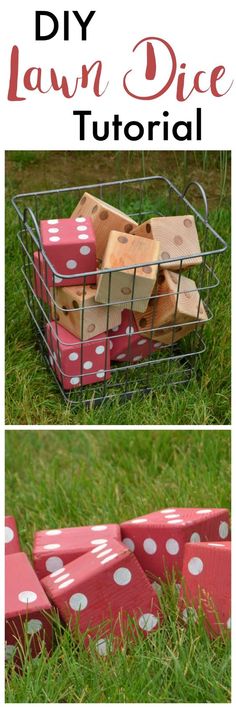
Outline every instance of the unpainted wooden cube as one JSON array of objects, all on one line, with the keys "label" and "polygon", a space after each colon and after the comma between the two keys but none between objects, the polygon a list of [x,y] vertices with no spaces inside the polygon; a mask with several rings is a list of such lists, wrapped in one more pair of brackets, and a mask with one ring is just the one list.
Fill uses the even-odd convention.
[{"label": "unpainted wooden cube", "polygon": [[137,225],[136,221],[118,209],[89,193],[85,192],[73,212],[72,216],[73,218],[81,216],[90,217],[92,221],[95,233],[96,243],[96,254],[98,259],[102,259],[104,254],[109,234],[111,230],[115,230],[128,233]]},{"label": "unpainted wooden cube", "polygon": [[146,311],[142,316],[136,311],[134,314],[139,330],[146,330],[144,335],[166,344],[171,344],[177,341],[196,328],[198,324],[207,321],[207,314],[195,283],[193,280],[170,271],[164,270],[159,274],[158,283],[154,290],[148,307]]},{"label": "unpainted wooden cube", "polygon": [[[159,267],[166,269],[174,270],[185,269],[198,265],[202,263],[202,257],[200,253],[201,250],[194,217],[191,215],[185,215],[183,216],[157,217],[150,219],[132,230],[134,234],[151,239],[159,241],[160,245],[160,260],[164,262]],[[168,264],[168,260],[176,257],[185,259],[181,261],[179,260],[173,261]]]},{"label": "unpainted wooden cube", "polygon": [[[145,239],[129,234],[121,233],[118,231],[111,231],[108,241],[102,264],[102,269],[107,269],[120,268],[120,270],[102,274],[99,274],[96,297],[96,301],[105,303],[109,302],[114,303],[123,303],[122,309],[135,309],[139,312],[144,312],[155,284],[158,270],[159,246],[158,242]],[[125,266],[132,266],[126,270],[122,270]],[[139,264],[143,266],[135,267]]]},{"label": "unpainted wooden cube", "polygon": [[[109,329],[120,325],[121,321],[121,311],[119,308],[96,303],[95,298],[97,289],[96,285],[88,286],[76,286],[55,288],[54,296],[54,300],[56,304],[52,303],[52,317],[58,321],[62,326],[81,340],[87,340]],[[51,291],[52,296],[53,298],[53,291]]]}]

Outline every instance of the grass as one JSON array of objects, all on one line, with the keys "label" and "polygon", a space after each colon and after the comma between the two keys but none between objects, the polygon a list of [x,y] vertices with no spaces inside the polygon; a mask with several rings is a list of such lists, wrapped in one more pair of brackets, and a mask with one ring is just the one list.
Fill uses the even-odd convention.
[{"label": "grass", "polygon": [[[6,513],[15,514],[20,532],[22,548],[31,556],[33,536],[36,529],[120,521],[149,512],[157,508],[183,506],[230,507],[230,432],[224,431],[71,431],[6,431]],[[163,589],[161,600],[165,615],[165,621],[158,632],[141,641],[126,645],[125,650],[105,659],[98,657],[92,649],[89,653],[74,641],[69,632],[57,624],[55,628],[55,648],[50,660],[43,653],[36,662],[26,661],[21,676],[9,664],[6,683],[6,702],[11,703],[72,703],[91,702],[132,703],[139,702],[224,703],[230,701],[230,641],[226,636],[210,640],[199,617],[199,623],[183,627],[177,619],[177,599],[172,585]]]},{"label": "grass", "polygon": [[[216,259],[215,266],[221,285],[211,291],[210,304],[215,319],[202,330],[206,346],[206,352],[197,358],[192,378],[187,386],[167,387],[160,388],[160,366],[153,366],[151,376],[154,394],[142,397],[138,394],[131,400],[121,404],[118,399],[95,408],[90,406],[86,409],[82,403],[74,409],[64,403],[54,381],[45,367],[39,350],[35,344],[35,337],[23,297],[20,253],[16,236],[17,224],[9,199],[15,192],[69,185],[105,180],[162,173],[171,176],[172,181],[181,188],[190,178],[199,179],[205,187],[209,200],[211,225],[230,243],[229,165],[228,153],[191,152],[169,153],[95,153],[83,153],[83,161],[79,153],[34,153],[25,151],[7,154],[6,252],[6,308],[7,319],[6,342],[6,424],[13,424],[134,424],[230,424],[230,249]],[[147,370],[143,368],[131,373],[134,387],[138,388],[141,370],[146,377]],[[177,364],[177,378],[182,378],[182,366]],[[125,376],[121,375],[123,391],[126,387]],[[183,339],[179,347],[184,351],[185,344]],[[201,209],[201,203],[197,200],[197,206]],[[86,163],[86,175],[83,171]],[[126,208],[132,206],[126,202]]]}]

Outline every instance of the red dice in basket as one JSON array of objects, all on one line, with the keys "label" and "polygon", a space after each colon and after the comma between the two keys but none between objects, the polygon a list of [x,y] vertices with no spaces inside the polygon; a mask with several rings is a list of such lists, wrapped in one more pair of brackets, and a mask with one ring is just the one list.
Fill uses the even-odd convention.
[{"label": "red dice in basket", "polygon": [[126,309],[122,313],[122,321],[120,326],[114,328],[109,331],[111,354],[111,360],[121,362],[130,362],[137,363],[146,357],[150,356],[154,352],[162,346],[160,343],[152,341],[141,335],[138,329],[132,312]]},{"label": "red dice in basket", "polygon": [[179,508],[171,508],[151,513],[139,518],[121,523],[121,531],[123,543],[133,551],[146,573],[153,578],[159,578],[166,580],[167,575],[174,570],[177,575],[181,574],[185,544],[189,542],[210,541],[218,541],[230,539],[229,524],[229,515],[227,509]]},{"label": "red dice in basket", "polygon": [[40,579],[49,573],[62,569],[65,564],[86,553],[95,547],[104,544],[109,544],[112,539],[121,540],[120,527],[116,524],[99,524],[99,525],[45,530],[36,532],[34,540],[33,557],[35,570]]},{"label": "red dice in basket", "polygon": [[185,547],[183,566],[183,578],[179,603],[182,616],[185,622],[187,622],[191,613],[194,617],[200,606],[205,616],[206,627],[210,633],[219,634],[224,630],[231,629],[231,542],[214,542],[204,543],[187,543]]},{"label": "red dice in basket", "polygon": [[138,628],[145,633],[158,629],[160,623],[161,615],[157,596],[134,555],[122,543],[110,538],[109,543],[97,545],[88,553],[48,576],[42,582],[45,590],[52,602],[58,609],[61,616],[74,632],[81,632],[86,633],[85,642],[88,643],[91,637],[96,639],[96,647],[99,654],[107,654],[108,647],[114,649],[114,637],[121,638],[124,631],[131,629],[131,623],[135,633]]},{"label": "red dice in basket", "polygon": [[50,619],[51,605],[25,553],[12,553],[6,556],[6,561],[5,580],[6,584],[5,597],[5,627],[6,657],[7,659],[14,654],[18,665],[23,657],[26,643],[30,642],[30,650],[31,656],[35,657],[40,651],[44,641],[49,652],[52,645],[52,628]]},{"label": "red dice in basket", "polygon": [[73,335],[58,324],[53,321],[46,325],[46,337],[49,348],[49,360],[51,365],[55,371],[64,389],[67,390],[90,384],[100,383],[110,378],[110,352],[109,341],[105,333],[97,335],[89,340],[83,341]]},{"label": "red dice in basket", "polygon": [[[42,245],[44,251],[53,268],[59,275],[54,277],[53,282],[53,271],[44,259],[43,253],[37,251],[34,253],[35,283],[35,289],[37,296],[45,301],[49,300],[49,294],[45,287],[45,282],[48,289],[54,285],[58,287],[70,285],[84,285],[85,279],[77,274],[88,272],[96,271],[96,247],[95,236],[91,220],[87,217],[76,217],[78,218],[44,220],[40,222],[40,230]],[[96,274],[86,276],[86,284],[96,283]],[[63,275],[72,276],[69,278],[62,278]]]},{"label": "red dice in basket", "polygon": [[5,554],[16,553],[21,550],[16,523],[16,522],[13,516],[6,516],[5,519]]}]

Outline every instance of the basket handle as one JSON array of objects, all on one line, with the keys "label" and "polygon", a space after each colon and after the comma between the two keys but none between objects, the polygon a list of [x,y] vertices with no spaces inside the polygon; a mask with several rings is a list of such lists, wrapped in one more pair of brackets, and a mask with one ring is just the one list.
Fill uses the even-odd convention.
[{"label": "basket handle", "polygon": [[[41,250],[41,246],[40,233],[39,228],[37,220],[33,211],[30,207],[26,206],[24,209],[23,216],[23,220],[24,226],[30,233],[32,237],[37,245]],[[29,215],[30,216],[34,225],[38,238],[38,240],[36,240],[35,235],[32,229],[27,221],[27,216]]]},{"label": "basket handle", "polygon": [[205,221],[208,221],[209,210],[207,197],[204,189],[200,183],[194,180],[191,180],[186,186],[182,195],[185,199],[187,191],[192,187],[196,187],[200,192],[204,203],[205,217]]}]

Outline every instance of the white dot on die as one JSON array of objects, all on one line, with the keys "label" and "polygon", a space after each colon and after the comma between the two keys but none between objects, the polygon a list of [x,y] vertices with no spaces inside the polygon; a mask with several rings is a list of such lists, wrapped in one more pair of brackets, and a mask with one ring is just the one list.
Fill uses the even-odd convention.
[{"label": "white dot on die", "polygon": [[63,574],[61,573],[64,573],[65,569],[63,565],[62,567],[52,573],[51,576],[52,578],[56,577]]},{"label": "white dot on die", "polygon": [[227,538],[229,530],[229,527],[227,522],[221,521],[219,527],[219,534],[220,538],[224,539]]},{"label": "white dot on die", "polygon": [[136,361],[138,361],[142,360],[142,356],[140,354],[139,356],[135,356],[133,359],[134,363]]},{"label": "white dot on die", "polygon": [[62,532],[61,530],[57,529],[54,529],[46,531],[46,535],[52,536],[56,535],[60,535]]},{"label": "white dot on die", "polygon": [[158,583],[155,581],[152,584],[152,586],[155,592],[160,596],[162,593],[162,586]]},{"label": "white dot on die", "polygon": [[70,383],[73,385],[75,385],[79,383],[80,382],[80,378],[78,377],[73,377],[70,379]]},{"label": "white dot on die", "polygon": [[59,228],[49,228],[48,231],[50,233],[54,233],[54,234],[59,232]]},{"label": "white dot on die", "polygon": [[76,593],[71,596],[69,600],[69,604],[72,609],[76,611],[82,610],[86,608],[88,604],[88,600],[86,596],[82,593]]},{"label": "white dot on die", "polygon": [[189,607],[184,609],[182,614],[183,620],[187,623],[190,618],[192,618],[194,622],[197,622],[198,617],[195,608],[191,607]]},{"label": "white dot on die", "polygon": [[72,361],[76,361],[79,357],[78,353],[74,352],[73,351],[70,355],[69,353],[69,360]]},{"label": "white dot on die", "polygon": [[134,327],[130,326],[126,328],[126,334],[129,335],[134,333]]},{"label": "white dot on die", "polygon": [[113,347],[113,343],[110,339],[109,344],[111,350]]},{"label": "white dot on die", "polygon": [[176,509],[171,508],[173,509],[168,508],[170,509],[165,509],[160,511],[160,513],[165,514],[169,513],[176,512]]},{"label": "white dot on die", "polygon": [[200,509],[195,513],[199,514],[203,514],[210,513],[213,511],[210,509]]},{"label": "white dot on die", "polygon": [[117,325],[116,327],[112,328],[113,333],[114,332],[118,331],[119,327]]},{"label": "white dot on die", "polygon": [[117,360],[120,360],[125,358],[126,354],[125,353],[121,353],[123,354],[119,354],[117,357]]},{"label": "white dot on die", "polygon": [[83,363],[83,368],[86,370],[88,370],[92,368],[93,364],[91,361],[87,361]]},{"label": "white dot on die", "polygon": [[86,221],[86,218],[84,217],[76,217],[75,220],[76,222],[81,223]]},{"label": "white dot on die", "polygon": [[[63,574],[59,571],[60,573],[58,577],[56,577],[55,581],[54,579],[55,584],[61,583],[63,581],[68,578],[70,574],[68,573],[63,573]],[[56,570],[56,574],[51,574],[56,576],[57,572]]]},{"label": "white dot on die", "polygon": [[99,639],[96,643],[96,649],[99,655],[102,656],[106,656],[108,652],[108,644],[107,640],[103,638],[104,639]]},{"label": "white dot on die", "polygon": [[204,566],[202,561],[201,558],[197,557],[192,557],[188,563],[188,569],[191,575],[199,575],[202,571]]},{"label": "white dot on die", "polygon": [[70,584],[74,582],[74,579],[72,578],[70,579],[64,581],[66,582],[63,582],[59,585],[58,586],[59,589],[61,589],[65,588],[70,585]]},{"label": "white dot on die", "polygon": [[61,278],[57,276],[55,276],[55,283],[57,284],[62,282],[62,278]]},{"label": "white dot on die", "polygon": [[8,543],[12,541],[14,537],[14,533],[12,529],[10,527],[6,526],[5,529],[5,543]]},{"label": "white dot on die", "polygon": [[117,585],[123,586],[129,584],[132,578],[132,575],[129,569],[124,567],[120,567],[114,572],[113,577],[114,580]]},{"label": "white dot on die", "polygon": [[166,548],[167,552],[171,555],[175,555],[178,554],[179,550],[179,543],[174,539],[171,538],[167,540],[166,544]]},{"label": "white dot on die", "polygon": [[87,255],[89,254],[91,250],[89,246],[81,246],[80,250],[80,254],[83,255]]},{"label": "white dot on die", "polygon": [[137,342],[137,346],[138,344],[140,346],[145,344],[147,340],[145,339],[141,339]]},{"label": "white dot on die", "polygon": [[50,224],[54,224],[58,223],[58,219],[50,219],[52,220],[48,220],[47,223]]},{"label": "white dot on die", "polygon": [[78,226],[76,227],[78,231],[86,231],[87,227],[85,226]]},{"label": "white dot on die", "polygon": [[29,603],[35,602],[37,598],[37,594],[35,592],[26,590],[27,591],[23,591],[18,594],[18,598],[20,602],[28,604]]},{"label": "white dot on die", "polygon": [[195,543],[200,542],[201,540],[200,534],[196,532],[192,533],[192,534],[190,538],[190,542]]},{"label": "white dot on die", "polygon": [[78,239],[81,240],[86,240],[90,237],[86,234],[83,234],[81,235],[82,234],[78,235]]},{"label": "white dot on die", "polygon": [[47,559],[45,564],[46,570],[50,572],[51,573],[62,568],[63,568],[63,563],[62,559],[56,556],[54,556],[52,557]]},{"label": "white dot on die", "polygon": [[60,241],[60,237],[58,236],[51,236],[50,238],[49,236],[49,241],[53,242],[57,242]]},{"label": "white dot on die", "polygon": [[60,547],[60,544],[54,543],[56,544],[47,544],[42,547],[46,550],[54,550]]},{"label": "white dot on die", "polygon": [[13,654],[16,648],[16,645],[12,645],[8,644],[5,647],[5,660],[7,661]]},{"label": "white dot on die", "polygon": [[96,354],[100,354],[104,353],[105,349],[105,347],[101,345],[99,346],[97,346],[95,350]]},{"label": "white dot on die", "polygon": [[131,539],[127,537],[128,538],[124,538],[122,542],[127,548],[133,552],[135,549],[135,545],[132,539]]},{"label": "white dot on die", "polygon": [[146,631],[150,631],[156,626],[158,622],[158,618],[153,615],[154,614],[149,613],[145,613],[139,618],[138,623],[141,629]]},{"label": "white dot on die", "polygon": [[130,522],[133,524],[136,524],[143,523],[147,521],[147,519],[143,518],[136,518],[138,519],[134,519]]},{"label": "white dot on die", "polygon": [[66,262],[66,267],[70,270],[75,269],[77,265],[77,261],[76,261],[72,259]]},{"label": "white dot on die", "polygon": [[153,555],[157,550],[157,545],[155,541],[151,538],[146,538],[143,543],[143,545],[145,552],[151,555]]},{"label": "white dot on die", "polygon": [[101,531],[107,529],[107,525],[96,525],[90,528],[92,529],[90,530],[95,531]]},{"label": "white dot on die", "polygon": [[97,545],[105,543],[107,543],[107,539],[95,539],[97,540],[92,540],[91,543],[93,545]]},{"label": "white dot on die", "polygon": [[101,370],[97,372],[96,375],[97,378],[103,378],[105,375],[105,371],[103,370]]},{"label": "white dot on die", "polygon": [[28,634],[33,634],[40,631],[42,629],[42,625],[43,626],[41,621],[37,619],[32,619],[28,621],[26,626],[26,630]]}]

